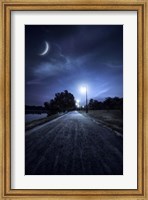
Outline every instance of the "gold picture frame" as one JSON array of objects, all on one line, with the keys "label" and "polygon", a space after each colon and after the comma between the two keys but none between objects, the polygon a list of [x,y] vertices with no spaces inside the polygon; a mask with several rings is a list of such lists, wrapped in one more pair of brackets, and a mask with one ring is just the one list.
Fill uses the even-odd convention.
[{"label": "gold picture frame", "polygon": [[[140,1],[134,0],[109,1],[95,0],[90,1],[84,0],[60,0],[62,1],[56,0],[55,1],[49,0],[1,0],[0,5],[1,16],[0,23],[0,63],[1,61],[0,70],[0,101],[1,105],[0,120],[0,175],[1,179],[0,186],[0,199],[53,199],[57,200],[62,199],[112,199],[137,199],[141,200],[148,199],[148,183],[147,185],[148,177],[148,137],[147,133],[148,129],[148,121],[147,117],[148,111],[147,101],[148,67],[148,37],[147,39],[148,31],[148,4],[147,0]],[[10,73],[11,69],[10,60],[11,56],[10,47],[10,29],[11,11],[15,10],[21,11],[28,10],[43,10],[72,10],[98,10],[133,11],[137,11],[138,15],[138,81],[138,189],[108,190],[42,190],[11,189],[10,182],[11,178],[10,167],[10,163],[11,151],[10,147],[11,135],[10,131],[11,127],[10,114],[11,109],[10,108],[11,103],[10,94]]]}]

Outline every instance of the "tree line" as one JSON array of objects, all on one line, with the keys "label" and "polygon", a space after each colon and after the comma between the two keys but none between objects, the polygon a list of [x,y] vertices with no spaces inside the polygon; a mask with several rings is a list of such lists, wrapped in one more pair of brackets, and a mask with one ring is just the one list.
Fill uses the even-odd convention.
[{"label": "tree line", "polygon": [[37,114],[46,113],[47,111],[45,107],[43,106],[35,106],[25,105],[25,114]]},{"label": "tree line", "polygon": [[116,97],[110,98],[112,97],[108,97],[102,102],[100,102],[96,100],[92,99],[90,99],[88,106],[89,109],[92,110],[119,110],[123,111],[123,98]]},{"label": "tree line", "polygon": [[[49,115],[50,115],[62,112],[66,112],[74,110],[82,110],[86,108],[86,107],[82,108],[83,107],[77,108],[76,106],[76,102],[73,94],[72,94],[66,90],[65,90],[62,92],[56,93],[53,99],[52,99],[48,102],[44,102],[44,106],[30,106],[26,105],[25,108],[25,113],[28,114],[37,114],[46,113]],[[94,99],[90,99],[88,104],[87,107],[90,111],[91,110],[119,110],[123,111],[123,98],[116,97],[110,98],[112,97],[108,97],[103,101],[99,101]]]}]

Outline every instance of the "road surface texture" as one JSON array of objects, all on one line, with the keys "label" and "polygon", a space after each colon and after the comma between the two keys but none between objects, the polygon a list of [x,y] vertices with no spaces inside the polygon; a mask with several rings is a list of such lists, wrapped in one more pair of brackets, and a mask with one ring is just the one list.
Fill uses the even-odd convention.
[{"label": "road surface texture", "polygon": [[76,111],[73,111],[62,116],[43,125],[37,127],[26,132],[25,141],[25,174],[28,175],[123,175],[123,138],[117,135],[112,131],[102,126],[87,116],[85,116]]}]

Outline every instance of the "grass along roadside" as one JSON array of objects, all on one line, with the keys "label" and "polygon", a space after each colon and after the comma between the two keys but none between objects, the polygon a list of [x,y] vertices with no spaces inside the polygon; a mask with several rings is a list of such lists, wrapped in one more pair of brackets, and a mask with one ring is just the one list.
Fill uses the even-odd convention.
[{"label": "grass along roadside", "polygon": [[25,130],[27,130],[31,129],[35,127],[43,124],[57,118],[65,114],[66,113],[60,113],[52,115],[51,116],[39,119],[31,121],[32,122],[26,122],[25,125]]},{"label": "grass along roadside", "polygon": [[121,111],[119,110],[89,110],[87,114],[83,111],[80,111],[81,114],[87,115],[91,117],[96,121],[112,129],[112,130],[121,134],[123,134],[123,115]]}]

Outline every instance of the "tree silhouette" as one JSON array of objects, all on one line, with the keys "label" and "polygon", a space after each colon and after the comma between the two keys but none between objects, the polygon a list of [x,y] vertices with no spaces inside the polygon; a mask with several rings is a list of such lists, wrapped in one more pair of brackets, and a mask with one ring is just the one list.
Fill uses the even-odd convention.
[{"label": "tree silhouette", "polygon": [[50,113],[53,114],[59,112],[63,112],[73,110],[75,109],[75,100],[73,94],[69,93],[66,89],[65,91],[60,93],[56,93],[54,99],[50,100],[50,102],[45,102],[44,105],[48,111],[49,115]]},{"label": "tree silhouette", "polygon": [[117,110],[121,110],[123,113],[123,98],[116,97],[112,98],[111,97],[107,97],[103,102],[100,102],[96,100],[92,99],[91,98],[88,105],[90,110],[97,110],[101,109],[112,110],[110,109]]}]

